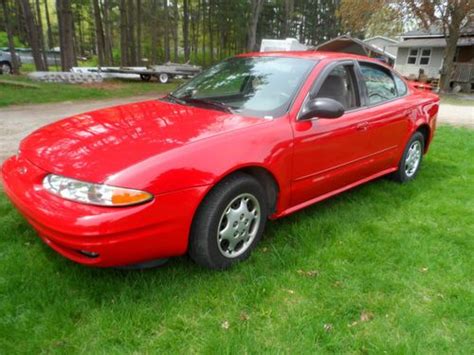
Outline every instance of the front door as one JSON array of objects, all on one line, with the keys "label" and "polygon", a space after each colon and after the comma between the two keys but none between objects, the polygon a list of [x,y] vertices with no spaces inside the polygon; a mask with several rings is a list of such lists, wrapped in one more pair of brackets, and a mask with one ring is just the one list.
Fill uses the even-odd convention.
[{"label": "front door", "polygon": [[333,64],[318,77],[312,89],[306,100],[323,97],[335,99],[344,105],[346,112],[341,118],[329,119],[316,118],[308,120],[297,120],[293,121],[294,141],[294,150],[292,184],[292,207],[301,204],[337,190],[363,178],[363,167],[371,153],[371,147],[367,135],[367,124],[366,117],[362,114],[360,88],[356,78],[354,62],[350,61],[338,64]]}]

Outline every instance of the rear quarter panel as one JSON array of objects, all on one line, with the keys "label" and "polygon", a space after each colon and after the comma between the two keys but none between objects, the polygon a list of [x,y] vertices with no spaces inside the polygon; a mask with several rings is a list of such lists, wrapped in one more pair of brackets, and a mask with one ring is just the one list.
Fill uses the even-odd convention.
[{"label": "rear quarter panel", "polygon": [[411,116],[412,128],[409,135],[405,138],[407,142],[413,133],[421,127],[425,125],[429,128],[429,132],[428,139],[425,143],[425,153],[428,152],[429,147],[435,134],[440,100],[438,95],[432,92],[412,88],[410,93],[407,97],[407,101],[411,109]]}]

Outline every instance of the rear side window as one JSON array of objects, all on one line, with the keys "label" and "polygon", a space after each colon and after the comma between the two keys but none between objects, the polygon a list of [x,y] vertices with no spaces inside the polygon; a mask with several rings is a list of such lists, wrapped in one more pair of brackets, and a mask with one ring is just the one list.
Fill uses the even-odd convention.
[{"label": "rear side window", "polygon": [[404,96],[407,92],[407,87],[405,83],[398,75],[394,75],[394,78],[396,86],[398,92],[398,96]]},{"label": "rear side window", "polygon": [[369,101],[370,105],[379,103],[393,99],[398,96],[397,89],[393,78],[389,70],[379,66],[366,63],[361,63],[360,66],[363,78],[367,88]]}]

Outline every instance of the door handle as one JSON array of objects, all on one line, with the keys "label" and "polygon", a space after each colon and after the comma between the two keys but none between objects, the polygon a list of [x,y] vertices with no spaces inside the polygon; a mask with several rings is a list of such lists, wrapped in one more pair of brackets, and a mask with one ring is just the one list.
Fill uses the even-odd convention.
[{"label": "door handle", "polygon": [[360,123],[359,122],[356,126],[356,129],[360,131],[365,131],[367,130],[369,125],[367,121],[365,121]]}]

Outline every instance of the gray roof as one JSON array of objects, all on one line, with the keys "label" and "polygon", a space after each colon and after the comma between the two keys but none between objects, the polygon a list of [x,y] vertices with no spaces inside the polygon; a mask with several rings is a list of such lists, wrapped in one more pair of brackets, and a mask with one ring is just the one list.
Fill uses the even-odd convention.
[{"label": "gray roof", "polygon": [[374,37],[367,38],[363,40],[364,42],[369,43],[373,40],[381,39],[395,44],[399,42],[397,40],[384,36],[378,35],[376,36],[372,36]]},{"label": "gray roof", "polygon": [[[411,37],[444,37],[444,34],[441,28],[436,26],[432,26],[428,29],[424,29],[422,28],[406,32],[401,35],[401,36],[406,38]],[[464,36],[470,36],[474,35],[474,25],[469,24],[468,26],[464,27],[461,31],[461,35]]]},{"label": "gray roof", "polygon": [[[446,42],[445,38],[426,38],[424,39],[409,39],[405,40],[394,46],[401,48],[426,47],[446,47]],[[457,46],[474,46],[474,37],[463,37],[458,40]]]},{"label": "gray roof", "polygon": [[402,37],[409,37],[428,36],[442,36],[444,35],[441,29],[438,28],[434,26],[431,26],[429,30],[422,28],[414,30],[408,31],[402,34]]}]

